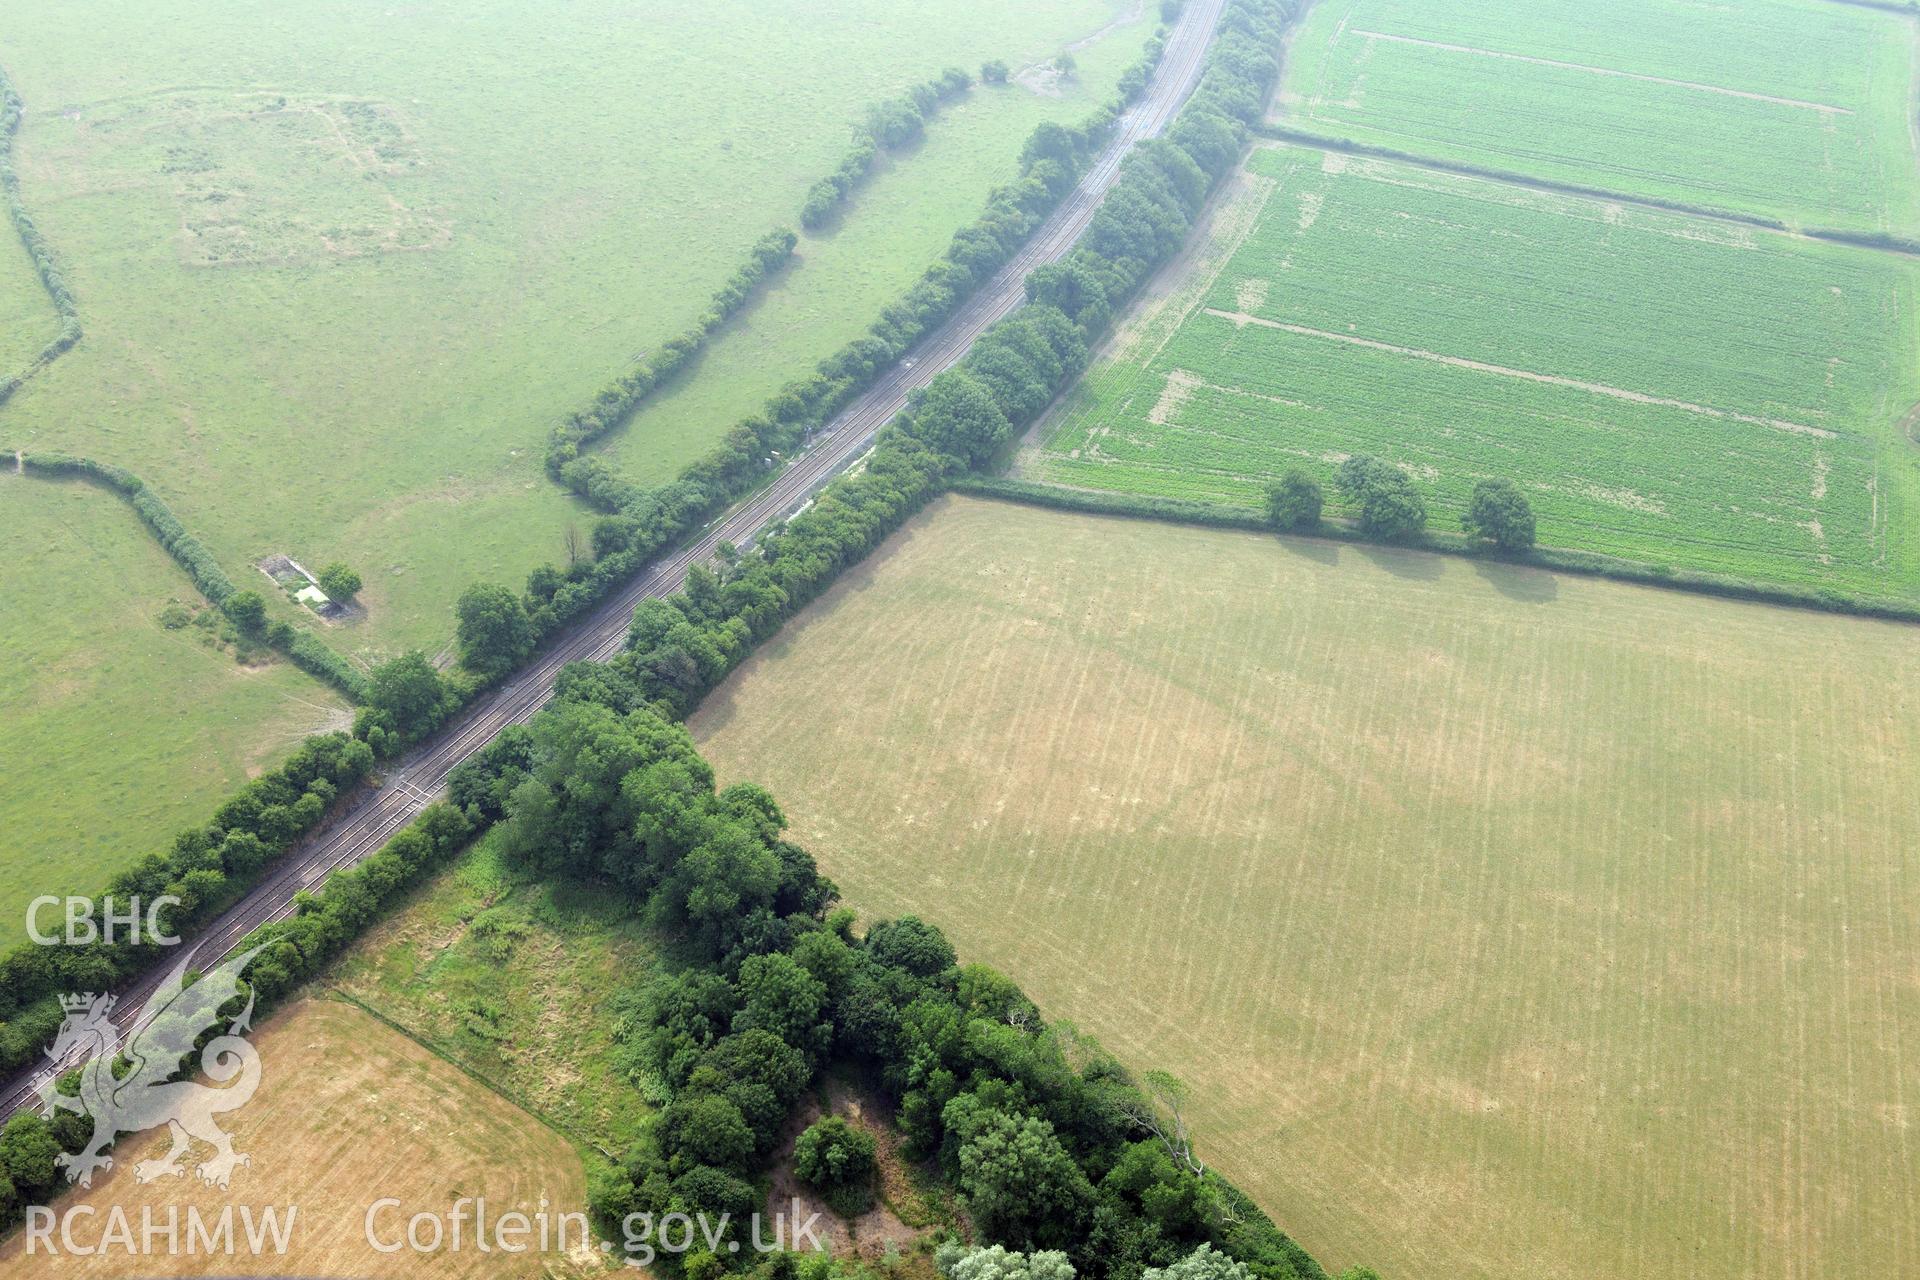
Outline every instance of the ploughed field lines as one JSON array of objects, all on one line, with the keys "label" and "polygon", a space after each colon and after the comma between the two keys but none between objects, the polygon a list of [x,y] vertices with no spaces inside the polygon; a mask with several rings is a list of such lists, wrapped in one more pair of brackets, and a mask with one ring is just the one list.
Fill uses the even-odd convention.
[{"label": "ploughed field lines", "polygon": [[796,834],[863,911],[922,914],[1139,1067],[1169,1067],[1194,1086],[1201,1148],[1331,1268],[1362,1260],[1407,1277],[1688,1275],[1708,1278],[1907,1274],[1920,1264],[1920,1187],[1911,1176],[1917,1079],[1906,1046],[1920,1020],[1908,854],[1916,824],[1915,662],[1907,629],[1412,553],[1264,539],[944,499],[723,686],[692,725],[723,781],[754,780],[779,793]]},{"label": "ploughed field lines", "polygon": [[1282,112],[1290,121],[1360,140],[1587,185],[1783,218],[1793,224],[1911,233],[1920,228],[1920,189],[1908,123],[1912,58],[1910,24],[1894,14],[1835,6],[1819,0],[1762,0],[1738,6],[1680,6],[1664,0],[1621,0],[1601,7],[1564,0],[1500,0],[1476,6],[1442,6],[1430,0],[1330,0],[1309,19]]},{"label": "ploughed field lines", "polygon": [[1101,363],[1028,465],[1042,477],[1070,485],[1257,505],[1265,484],[1295,465],[1326,478],[1345,455],[1370,451],[1405,468],[1446,523],[1482,476],[1515,478],[1540,513],[1542,541],[1730,575],[1897,598],[1920,590],[1912,541],[1896,530],[1912,471],[1893,428],[1920,389],[1907,361],[1920,265],[1900,257],[1691,216],[1291,145],[1256,151],[1248,199],[1264,199],[1251,230],[1155,351]]}]

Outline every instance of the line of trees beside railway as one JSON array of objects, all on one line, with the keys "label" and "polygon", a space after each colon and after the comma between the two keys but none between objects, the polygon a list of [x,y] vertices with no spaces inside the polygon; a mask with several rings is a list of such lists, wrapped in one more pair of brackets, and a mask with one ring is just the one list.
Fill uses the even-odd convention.
[{"label": "line of trees beside railway", "polygon": [[[770,470],[904,357],[922,338],[950,318],[1014,254],[1072,190],[1120,113],[1141,95],[1165,46],[1158,34],[1122,80],[1123,93],[1076,128],[1046,122],[1034,130],[1023,147],[1018,178],[991,193],[981,217],[956,233],[946,253],[862,335],[819,363],[813,373],[782,388],[762,411],[735,424],[718,447],[667,485],[648,489],[628,482],[600,455],[580,455],[578,446],[621,421],[645,391],[629,402],[603,392],[600,404],[557,431],[547,464],[565,486],[604,514],[591,529],[590,552],[564,566],[544,565],[531,571],[519,600],[525,626],[501,600],[498,584],[476,584],[461,598],[457,636],[462,667],[483,683],[512,669],[556,631],[578,618],[669,546],[760,483]],[[470,691],[456,674],[457,697],[463,701]]]},{"label": "line of trees beside railway", "polygon": [[23,116],[23,102],[0,70],[0,194],[4,195],[12,225],[57,313],[59,328],[55,336],[34,358],[26,369],[0,374],[0,403],[5,403],[33,370],[48,363],[77,343],[83,334],[76,302],[53,253],[24,204],[13,158],[13,141]]},{"label": "line of trees beside railway", "polygon": [[[255,881],[265,868],[323,818],[340,795],[357,786],[374,768],[372,748],[344,733],[312,736],[282,766],[244,785],[215,812],[209,823],[181,832],[165,852],[155,853],[111,879],[96,900],[94,923],[103,938],[109,898],[124,912],[131,898],[147,903],[169,894],[181,900],[159,917],[162,933],[183,934],[215,917]],[[21,943],[0,954],[0,1069],[14,1070],[30,1061],[57,1030],[62,1018],[58,993],[106,990],[164,959],[163,948],[129,940],[124,930],[112,940],[60,947]]]},{"label": "line of trees beside railway", "polygon": [[[238,945],[242,951],[261,941],[271,943],[248,967],[242,989],[221,1012],[230,1017],[255,998],[255,1016],[263,1015],[303,982],[316,976],[384,910],[470,842],[475,829],[467,815],[453,805],[433,805],[365,861],[328,879],[322,894],[299,894],[292,918],[257,929]],[[0,1132],[0,1232],[18,1223],[26,1205],[47,1203],[66,1187],[55,1160],[61,1152],[78,1152],[89,1139],[94,1125],[87,1113],[60,1109],[50,1118],[29,1110],[17,1113]],[[132,971],[120,953],[93,956],[91,973],[70,973],[55,990],[97,990]],[[179,1062],[176,1077],[198,1071],[201,1046],[225,1029],[223,1024],[209,1027]],[[55,1086],[76,1096],[76,1073],[68,1072]],[[53,999],[52,1027],[57,1029],[62,1013]],[[83,949],[34,949],[79,954]],[[364,744],[352,742],[347,747],[365,750]],[[13,952],[0,965],[12,964]]]},{"label": "line of trees beside railway", "polygon": [[859,185],[871,174],[881,152],[897,150],[923,137],[924,127],[944,105],[969,91],[973,79],[963,70],[949,67],[933,80],[914,86],[903,94],[874,105],[856,130],[853,146],[836,170],[810,187],[799,214],[802,227],[814,231],[825,225]]},{"label": "line of trees beside railway", "polygon": [[[1274,55],[1294,8],[1292,0],[1232,0],[1196,92],[1164,138],[1139,145],[1094,217],[1080,248],[1059,263],[1038,269],[1027,279],[1028,305],[985,332],[961,364],[938,376],[881,435],[863,468],[829,484],[812,506],[717,572],[697,566],[679,595],[645,602],[636,611],[626,652],[589,674],[563,672],[562,682],[588,678],[600,683],[609,702],[629,709],[647,705],[683,716],[759,644],[960,474],[989,460],[1084,368],[1089,342],[1157,267],[1176,253],[1214,185],[1240,157],[1248,125],[1259,116],[1279,70]],[[1391,489],[1391,479],[1368,472],[1369,486]]]}]

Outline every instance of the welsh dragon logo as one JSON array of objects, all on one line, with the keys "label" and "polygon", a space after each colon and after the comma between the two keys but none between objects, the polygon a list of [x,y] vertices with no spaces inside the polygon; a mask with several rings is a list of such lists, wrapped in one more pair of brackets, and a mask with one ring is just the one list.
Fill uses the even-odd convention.
[{"label": "welsh dragon logo", "polygon": [[237,1152],[215,1117],[246,1105],[262,1078],[259,1052],[241,1036],[248,1030],[254,1002],[250,992],[245,1007],[229,1021],[225,1032],[209,1040],[200,1051],[199,1070],[220,1088],[189,1080],[172,1080],[201,1034],[221,1022],[220,1008],[238,996],[241,973],[262,947],[257,947],[227,961],[190,984],[177,972],[149,1007],[154,1011],[123,1046],[112,1018],[116,997],[90,994],[61,997],[66,1017],[54,1044],[46,1052],[57,1066],[77,1047],[87,1052],[77,1097],[55,1091],[48,1100],[48,1115],[56,1107],[92,1116],[93,1134],[80,1153],[56,1157],[69,1181],[88,1188],[95,1170],[111,1170],[114,1160],[105,1152],[119,1134],[137,1134],[166,1123],[171,1132],[171,1147],[162,1158],[136,1163],[135,1176],[141,1182],[185,1173],[181,1158],[195,1139],[214,1147],[214,1155],[196,1168],[200,1179],[226,1190],[236,1166],[251,1164],[248,1155]]}]

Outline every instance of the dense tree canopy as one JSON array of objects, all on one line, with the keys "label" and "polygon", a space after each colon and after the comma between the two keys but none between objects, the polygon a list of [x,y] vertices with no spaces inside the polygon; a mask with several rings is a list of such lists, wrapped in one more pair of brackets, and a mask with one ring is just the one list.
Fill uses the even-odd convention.
[{"label": "dense tree canopy", "polygon": [[1536,534],[1534,514],[1527,499],[1512,481],[1505,479],[1483,479],[1475,485],[1462,524],[1467,532],[1492,543],[1504,551],[1524,551],[1534,546]]},{"label": "dense tree canopy", "polygon": [[531,652],[536,636],[522,601],[504,586],[480,582],[468,588],[456,603],[457,634],[462,664],[482,677],[497,678],[513,668]]},{"label": "dense tree canopy", "polygon": [[319,573],[317,579],[322,592],[337,601],[350,601],[361,589],[363,584],[360,574],[345,563],[336,561],[325,566]]},{"label": "dense tree canopy", "polygon": [[1321,487],[1301,470],[1293,468],[1267,489],[1266,510],[1269,525],[1280,531],[1297,531],[1313,529],[1320,523],[1324,501]]},{"label": "dense tree canopy", "polygon": [[1425,503],[1405,473],[1398,468],[1368,455],[1356,454],[1343,461],[1336,474],[1336,483],[1345,498],[1358,508],[1360,529],[1368,536],[1386,541],[1407,541],[1415,539],[1424,531],[1427,515]]}]

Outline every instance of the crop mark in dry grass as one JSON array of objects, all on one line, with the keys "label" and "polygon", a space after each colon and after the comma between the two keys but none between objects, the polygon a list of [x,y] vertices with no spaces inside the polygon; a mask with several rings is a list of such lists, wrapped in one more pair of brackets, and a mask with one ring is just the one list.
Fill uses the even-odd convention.
[{"label": "crop mark in dry grass", "polygon": [[1763,94],[1696,82],[1632,72],[1425,39],[1357,29],[1354,33],[1371,41],[1385,41],[1450,52],[1579,72],[1603,77],[1623,79],[1813,111],[1830,116],[1852,116],[1853,110],[1827,104]]},{"label": "crop mark in dry grass", "polygon": [[1781,419],[1765,418],[1587,381],[1533,372],[1387,343],[1350,334],[1343,334],[1207,307],[1206,313],[1241,327],[1250,324],[1481,373],[1571,389],[1643,405],[1672,408],[1712,418],[1741,422],[1781,431],[1832,439],[1839,434],[1831,430]]}]

